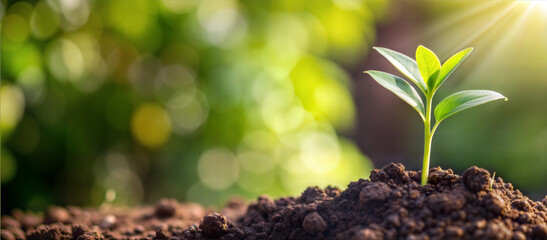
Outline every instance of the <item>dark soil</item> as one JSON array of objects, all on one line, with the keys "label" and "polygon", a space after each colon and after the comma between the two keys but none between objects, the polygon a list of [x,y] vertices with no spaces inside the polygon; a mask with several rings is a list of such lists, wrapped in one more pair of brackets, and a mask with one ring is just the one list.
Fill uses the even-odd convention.
[{"label": "dark soil", "polygon": [[247,206],[239,201],[233,201],[220,213],[209,212],[198,205],[179,203],[171,199],[163,199],[155,207],[98,209],[64,208],[50,207],[43,217],[17,210],[10,216],[3,216],[1,223],[1,239],[77,239],[81,240],[108,239],[356,239],[547,239],[547,197],[541,202],[534,202],[498,177],[490,188],[491,177],[489,171],[476,167],[471,167],[460,176],[449,170],[443,170],[439,167],[430,169],[429,183],[425,186],[419,186],[420,172],[406,171],[402,164],[390,164],[381,169],[372,170],[369,180],[360,180],[349,184],[347,189],[309,187],[297,198],[291,197],[274,200],[266,196],[259,197],[257,202]]}]

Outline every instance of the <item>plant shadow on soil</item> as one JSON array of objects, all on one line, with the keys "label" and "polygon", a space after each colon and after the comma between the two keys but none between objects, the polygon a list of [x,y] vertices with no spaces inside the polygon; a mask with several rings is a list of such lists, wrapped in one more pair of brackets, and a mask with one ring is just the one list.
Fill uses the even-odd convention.
[{"label": "plant shadow on soil", "polygon": [[531,200],[500,177],[496,178],[490,190],[491,176],[487,170],[473,166],[460,175],[454,174],[452,170],[444,170],[439,167],[431,168],[428,185],[419,186],[421,171],[405,171],[403,164],[393,164],[371,171],[370,179],[351,182],[346,189],[309,187],[298,197],[287,197],[274,200],[267,196],[260,196],[255,203],[247,205],[237,200],[230,201],[224,209],[218,213],[206,210],[197,204],[179,203],[173,199],[163,199],[154,207],[95,209],[50,207],[42,217],[18,210],[10,216],[3,216],[1,223],[1,239],[26,239],[33,240],[66,239],[91,240],[96,239],[281,239],[499,239],[547,239],[547,196],[540,202]]}]

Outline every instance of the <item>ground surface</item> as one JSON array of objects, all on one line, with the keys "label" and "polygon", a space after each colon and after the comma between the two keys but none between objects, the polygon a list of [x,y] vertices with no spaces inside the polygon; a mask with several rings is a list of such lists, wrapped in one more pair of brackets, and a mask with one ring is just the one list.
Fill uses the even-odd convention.
[{"label": "ground surface", "polygon": [[163,199],[154,207],[147,207],[127,209],[119,208],[83,209],[76,207],[60,208],[51,206],[42,217],[18,211],[9,216],[2,216],[1,239],[77,239],[81,240],[106,239],[296,239],[508,239],[547,239],[547,197],[541,202],[532,201],[498,177],[490,190],[491,177],[489,171],[472,166],[460,176],[447,169],[431,168],[428,185],[419,186],[420,172],[406,171],[401,164],[390,164],[381,169],[372,170],[369,180],[352,181],[345,190],[329,187],[322,189],[315,187],[308,188],[298,197],[274,199],[262,195],[254,204],[246,205],[238,201],[233,201],[220,213],[208,212],[198,205],[179,203],[171,199]]}]

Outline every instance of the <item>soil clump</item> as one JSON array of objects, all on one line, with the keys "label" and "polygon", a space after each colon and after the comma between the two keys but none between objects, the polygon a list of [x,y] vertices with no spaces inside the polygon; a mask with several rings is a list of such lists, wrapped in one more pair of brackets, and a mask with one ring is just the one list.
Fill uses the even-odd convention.
[{"label": "soil clump", "polygon": [[11,216],[3,216],[1,220],[1,239],[58,240],[66,239],[85,240],[112,239],[192,239],[339,239],[349,240],[375,239],[547,239],[547,197],[540,202],[531,200],[498,176],[493,182],[488,171],[477,167],[468,168],[461,176],[439,167],[430,169],[429,183],[423,187],[419,184],[421,172],[407,171],[402,164],[389,164],[383,168],[371,171],[370,179],[351,182],[345,190],[334,187],[309,187],[298,197],[288,197],[273,199],[267,196],[260,196],[255,203],[247,205],[237,200],[232,201],[220,213],[209,211],[196,204],[184,204],[172,199],[163,199],[154,207],[94,209],[50,207],[43,217],[16,210]]}]

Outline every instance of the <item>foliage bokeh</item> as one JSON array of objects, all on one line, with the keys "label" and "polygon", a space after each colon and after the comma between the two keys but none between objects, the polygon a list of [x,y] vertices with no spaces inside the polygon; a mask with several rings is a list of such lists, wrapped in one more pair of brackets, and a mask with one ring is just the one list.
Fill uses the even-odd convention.
[{"label": "foliage bokeh", "polygon": [[352,67],[368,51],[375,38],[374,24],[387,12],[387,1],[356,2],[323,0],[308,4],[304,1],[236,1],[232,0],[84,1],[41,0],[37,1],[3,1],[2,39],[2,208],[42,209],[49,204],[99,205],[107,192],[115,192],[117,204],[136,204],[153,201],[166,196],[206,204],[221,204],[234,193],[249,198],[265,193],[275,196],[299,193],[308,185],[345,185],[349,181],[366,175],[372,166],[351,140],[343,137],[354,125],[355,109],[350,90],[351,81],[344,67]]}]

